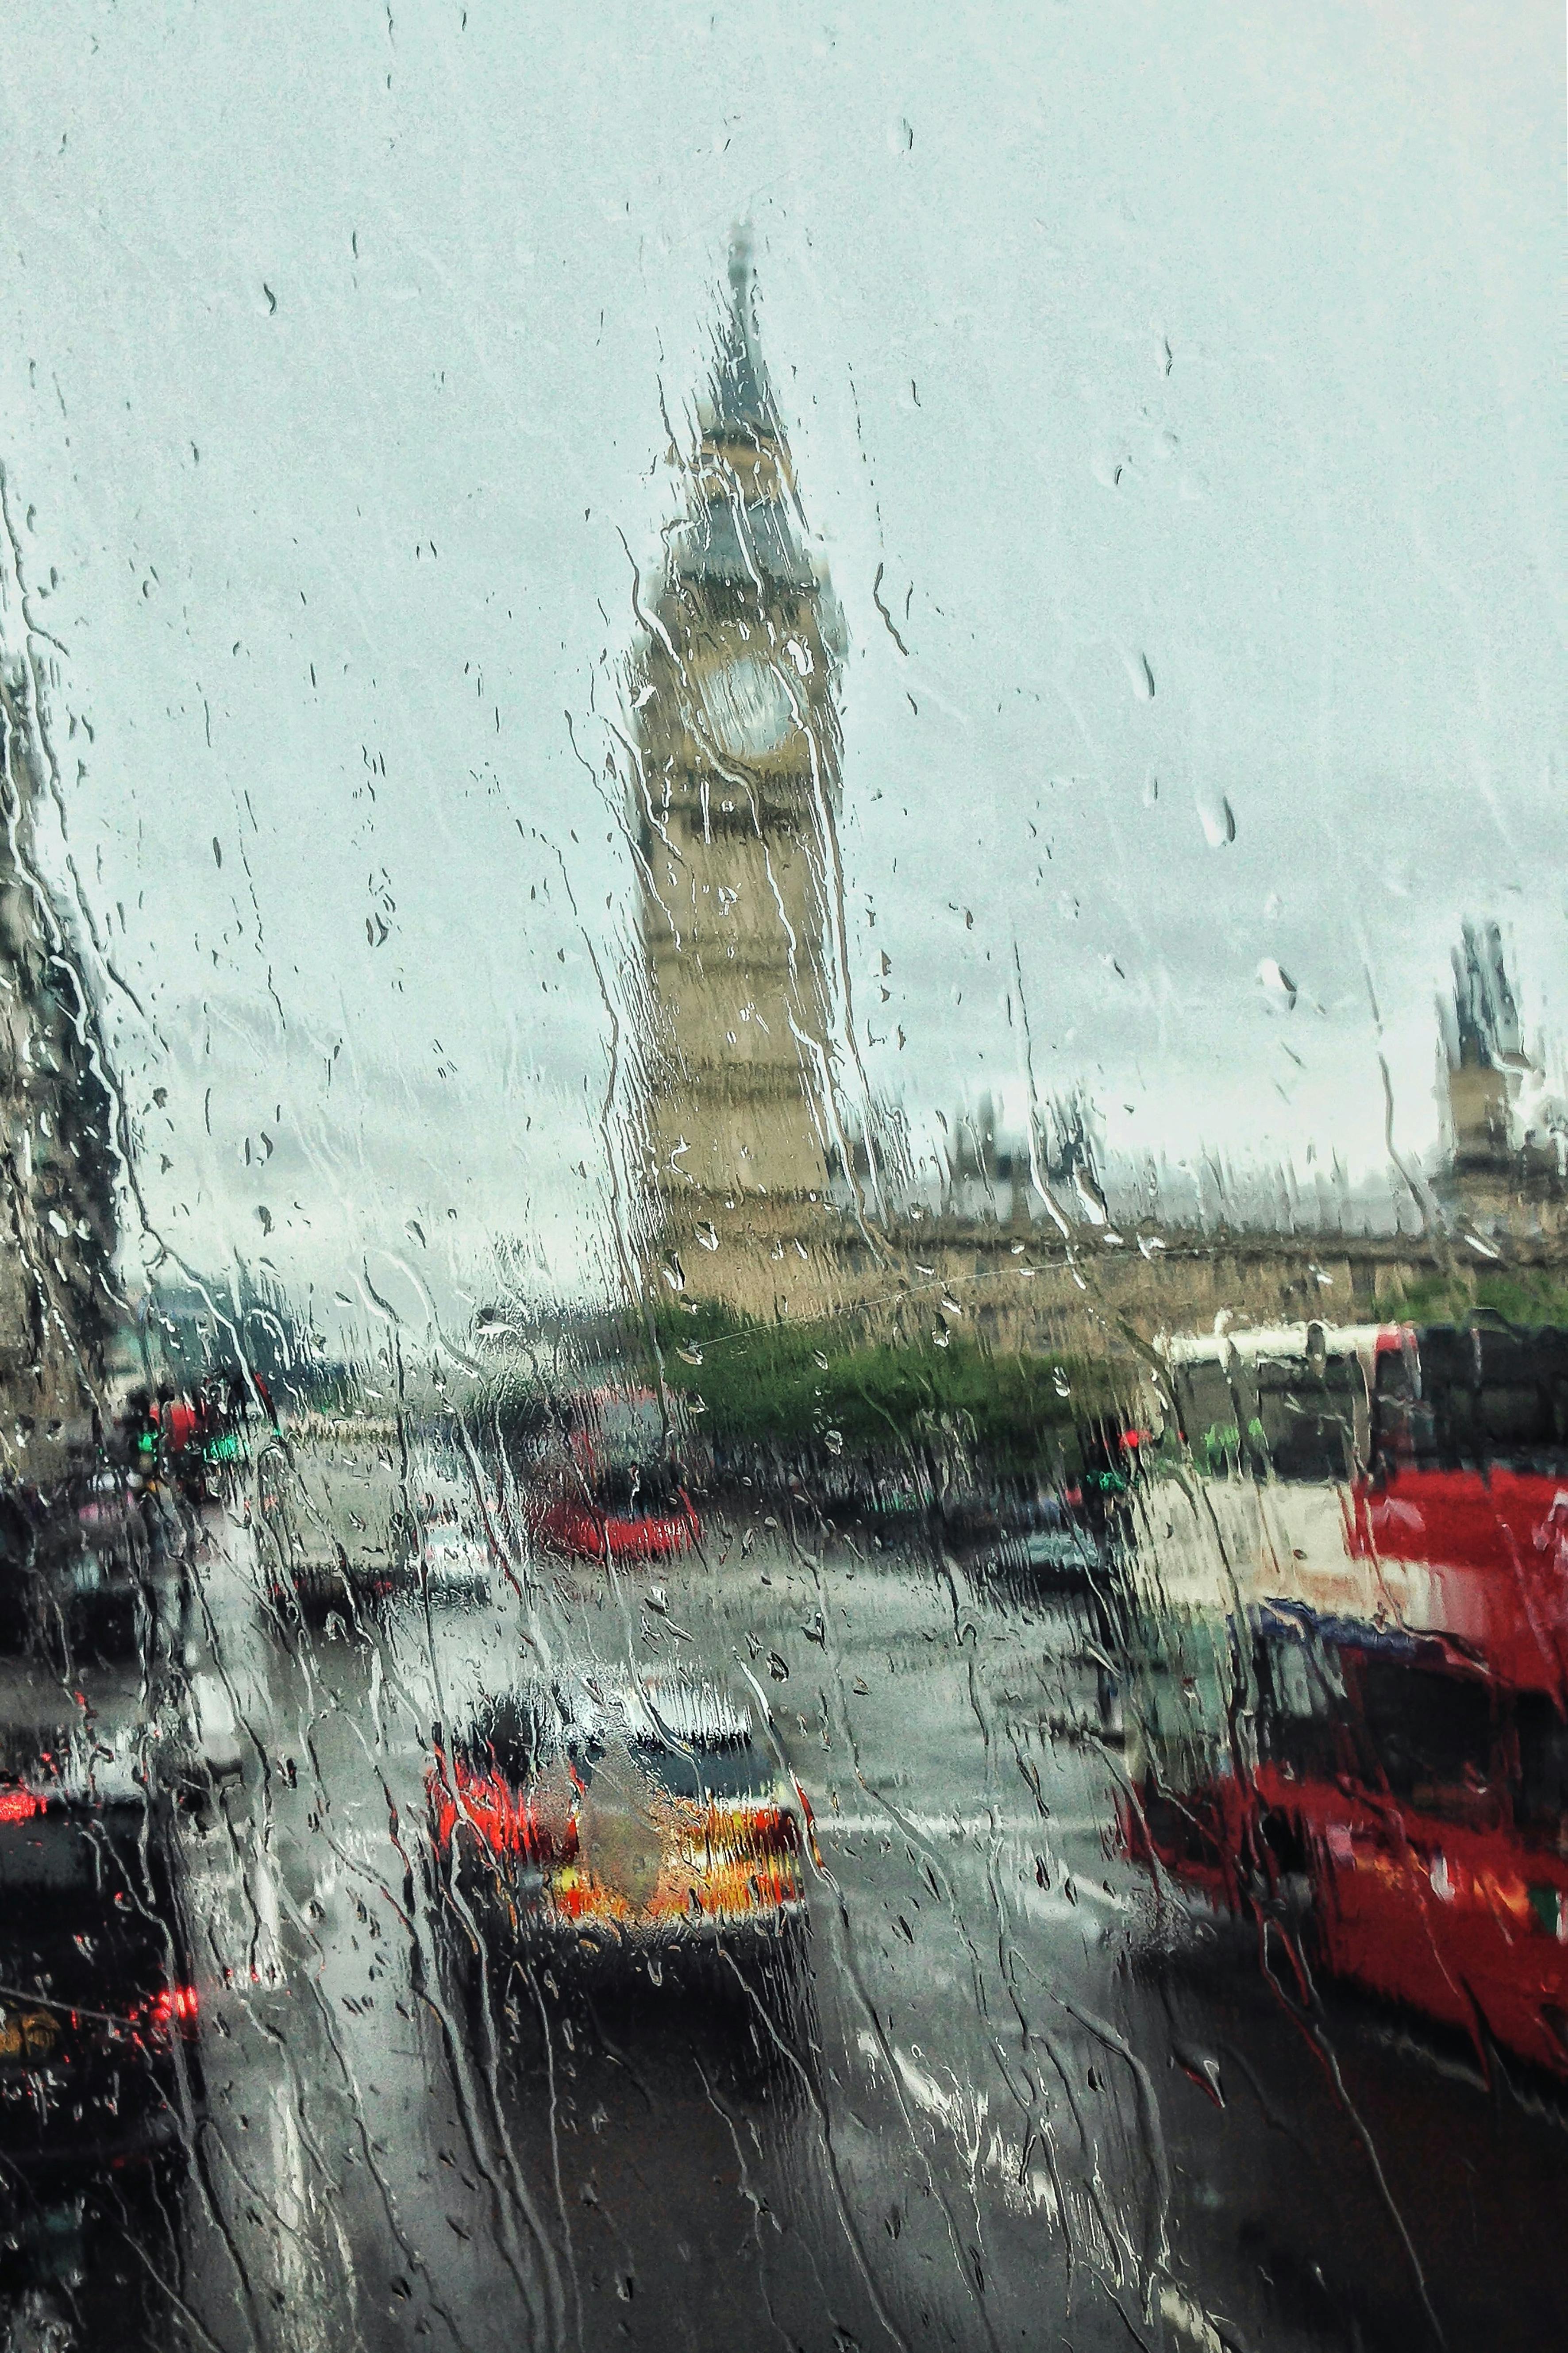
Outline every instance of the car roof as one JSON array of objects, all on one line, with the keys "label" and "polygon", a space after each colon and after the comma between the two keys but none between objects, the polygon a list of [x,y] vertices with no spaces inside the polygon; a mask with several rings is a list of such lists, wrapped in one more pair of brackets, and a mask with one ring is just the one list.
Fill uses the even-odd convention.
[{"label": "car roof", "polygon": [[753,1715],[710,1679],[662,1676],[635,1677],[615,1670],[588,1669],[573,1677],[521,1687],[492,1701],[487,1712],[496,1721],[503,1716],[530,1719],[542,1727],[556,1722],[567,1737],[623,1738],[635,1743],[679,1748],[731,1746],[749,1742],[754,1737]]}]

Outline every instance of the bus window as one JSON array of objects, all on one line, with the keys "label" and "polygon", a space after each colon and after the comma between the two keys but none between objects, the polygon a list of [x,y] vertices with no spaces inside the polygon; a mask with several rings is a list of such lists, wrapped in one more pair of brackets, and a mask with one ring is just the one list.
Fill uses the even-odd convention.
[{"label": "bus window", "polygon": [[1374,1656],[1363,1661],[1360,1679],[1363,1716],[1373,1758],[1391,1794],[1420,1811],[1473,1823],[1485,1812],[1494,1781],[1491,1690],[1482,1680]]},{"label": "bus window", "polygon": [[1233,1382],[1223,1364],[1215,1360],[1201,1360],[1181,1366],[1176,1377],[1176,1398],[1181,1425],[1199,1471],[1213,1477],[1237,1472],[1243,1465],[1243,1428],[1249,1417],[1250,1401],[1242,1392],[1241,1381]]},{"label": "bus window", "polygon": [[1374,1454],[1419,1468],[1484,1469],[1496,1465],[1557,1475],[1568,1467],[1568,1334],[1550,1328],[1528,1334],[1433,1326],[1419,1333],[1417,1348],[1379,1355],[1374,1405]]},{"label": "bus window", "polygon": [[1298,1635],[1266,1633],[1258,1642],[1259,1755],[1299,1779],[1331,1779],[1343,1768],[1347,1741],[1343,1675],[1336,1653]]},{"label": "bus window", "polygon": [[1418,1393],[1416,1367],[1413,1351],[1382,1351],[1377,1357],[1373,1409],[1373,1461],[1415,1464],[1432,1460],[1436,1447],[1432,1406],[1425,1394]]},{"label": "bus window", "polygon": [[1520,1781],[1516,1802],[1516,1817],[1520,1829],[1544,1835],[1561,1848],[1568,1848],[1568,1722],[1551,1696],[1543,1693],[1521,1694],[1516,1713],[1520,1763]]},{"label": "bus window", "polygon": [[1349,1479],[1354,1470],[1354,1406],[1363,1378],[1353,1357],[1331,1356],[1316,1368],[1305,1356],[1237,1361],[1230,1369],[1216,1360],[1197,1361],[1179,1367],[1174,1385],[1181,1424],[1200,1472],[1220,1477],[1244,1470],[1255,1475],[1311,1484]]},{"label": "bus window", "polygon": [[1312,1482],[1348,1480],[1354,1468],[1354,1401],[1362,1378],[1354,1359],[1328,1357],[1320,1372],[1315,1372],[1306,1358],[1263,1362],[1257,1366],[1258,1409],[1269,1464],[1279,1479]]}]

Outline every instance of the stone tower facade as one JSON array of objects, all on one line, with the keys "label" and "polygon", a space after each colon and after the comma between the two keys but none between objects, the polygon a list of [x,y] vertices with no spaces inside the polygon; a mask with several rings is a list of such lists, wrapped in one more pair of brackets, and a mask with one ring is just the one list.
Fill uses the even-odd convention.
[{"label": "stone tower facade", "polygon": [[38,865],[38,814],[48,788],[47,751],[18,587],[7,548],[6,570],[0,579],[0,1483],[16,1479],[47,1484],[64,1466],[71,1445],[87,1437],[102,1396],[104,1346],[118,1313],[114,1287],[114,1109],[91,1002],[79,962]]},{"label": "stone tower facade", "polygon": [[1527,1066],[1519,1016],[1498,925],[1464,923],[1461,945],[1452,957],[1455,985],[1452,1010],[1446,1022],[1447,1058],[1447,1113],[1455,1166],[1459,1171],[1506,1166],[1514,1156],[1512,1103]]},{"label": "stone tower facade", "polygon": [[840,788],[840,729],[835,697],[843,652],[842,623],[826,578],[810,558],[788,444],[756,338],[749,253],[737,245],[694,452],[670,452],[684,477],[685,514],[668,536],[668,556],[629,684],[635,730],[632,828],[639,852],[647,1093],[646,1146],[651,1221],[668,1266],[689,1291],[779,1313],[820,1287],[830,1165],[841,1163],[834,1037],[841,893],[837,825]]}]

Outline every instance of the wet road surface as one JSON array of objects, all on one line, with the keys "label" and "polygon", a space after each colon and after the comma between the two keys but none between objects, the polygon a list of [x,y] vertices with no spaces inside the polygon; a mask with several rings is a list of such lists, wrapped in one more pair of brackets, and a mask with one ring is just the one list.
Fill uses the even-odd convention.
[{"label": "wet road surface", "polygon": [[[365,1626],[290,1627],[261,1598],[244,1529],[213,1514],[203,1536],[197,1596],[237,1717],[243,1767],[178,1832],[202,2005],[203,2121],[157,2214],[76,2218],[105,2235],[90,2269],[98,2306],[114,2243],[140,2284],[109,2316],[73,2301],[68,2261],[11,2325],[76,2327],[55,2343],[174,2342],[240,2348],[634,2346],[702,2353],[735,2347],[1383,2347],[1533,2345],[1568,2312],[1558,2256],[1568,2165],[1563,2110],[1541,2084],[1484,2079],[1473,2054],[1364,2000],[1331,1989],[1305,2004],[1281,1949],[1198,1908],[1118,1852],[1119,1746],[1102,1736],[1102,1629],[1085,1602],[982,1574],[961,1558],[714,1513],[702,1556],[652,1572],[543,1562],[486,1606],[408,1607]],[[430,1727],[523,1676],[630,1658],[653,1670],[713,1672],[770,1710],[779,1748],[813,1804],[824,1866],[813,1875],[810,1994],[781,2006],[741,1985],[576,1983],[544,1967],[465,1968],[426,1867]]]}]

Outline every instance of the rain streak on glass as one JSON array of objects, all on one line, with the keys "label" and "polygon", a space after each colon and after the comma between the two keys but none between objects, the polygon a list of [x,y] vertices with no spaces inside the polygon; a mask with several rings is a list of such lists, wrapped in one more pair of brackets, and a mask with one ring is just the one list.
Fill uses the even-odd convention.
[{"label": "rain streak on glass", "polygon": [[313,13],[24,5],[5,108],[8,322],[0,359],[0,2353],[591,2353],[1149,2348],[1170,2353],[1539,2348],[1568,2312],[1568,954],[1559,636],[1561,395],[1549,388],[1563,45],[1546,11],[914,10],[529,13],[473,0]]}]

